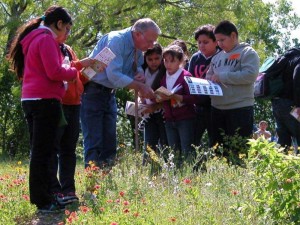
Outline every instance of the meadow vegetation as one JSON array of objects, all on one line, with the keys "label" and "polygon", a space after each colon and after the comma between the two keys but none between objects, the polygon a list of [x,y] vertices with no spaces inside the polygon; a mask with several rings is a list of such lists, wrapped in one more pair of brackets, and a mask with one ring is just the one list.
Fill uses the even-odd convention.
[{"label": "meadow vegetation", "polygon": [[299,195],[300,185],[299,180],[300,168],[299,157],[283,154],[277,146],[264,140],[250,140],[249,156],[245,160],[246,168],[230,165],[222,158],[214,157],[214,149],[199,149],[200,154],[209,159],[200,161],[206,164],[206,171],[199,169],[195,171],[193,163],[186,163],[177,169],[173,153],[169,151],[165,158],[152,154],[151,158],[146,165],[142,166],[142,154],[134,151],[129,147],[125,145],[120,146],[118,160],[111,170],[101,170],[93,165],[86,171],[82,163],[78,162],[76,178],[77,193],[80,197],[80,204],[68,206],[65,211],[47,216],[36,213],[36,208],[29,203],[28,182],[28,161],[2,161],[0,167],[0,224],[97,224],[101,225],[146,224],[164,225],[169,224],[187,225],[238,224],[248,225],[269,224],[300,224],[300,200]]}]

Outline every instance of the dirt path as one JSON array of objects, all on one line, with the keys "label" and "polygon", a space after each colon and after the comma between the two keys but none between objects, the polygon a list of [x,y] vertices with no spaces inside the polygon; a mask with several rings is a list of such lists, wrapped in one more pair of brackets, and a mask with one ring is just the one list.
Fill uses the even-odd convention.
[{"label": "dirt path", "polygon": [[35,218],[34,218],[28,223],[25,225],[57,225],[61,222],[63,222],[64,214],[62,213],[57,213],[47,214],[37,213]]}]

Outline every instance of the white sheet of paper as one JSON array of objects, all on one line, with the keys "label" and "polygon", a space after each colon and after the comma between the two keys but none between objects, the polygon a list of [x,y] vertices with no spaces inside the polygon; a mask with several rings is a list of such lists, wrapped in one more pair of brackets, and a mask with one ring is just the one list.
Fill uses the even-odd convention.
[{"label": "white sheet of paper", "polygon": [[[102,49],[94,58],[103,63],[107,65],[117,56],[107,47],[106,47]],[[90,67],[84,68],[82,71],[82,72],[89,80],[93,78],[97,73],[97,69],[99,68],[95,64],[96,70],[94,68]]]},{"label": "white sheet of paper", "polygon": [[223,95],[222,89],[219,84],[204,79],[186,76],[184,78],[189,87],[190,94],[201,95],[224,96]]},{"label": "white sheet of paper", "polygon": [[[129,101],[127,101],[126,104],[125,109],[125,113],[132,116],[135,116],[135,102]],[[144,104],[139,104],[138,112],[138,116],[140,117],[144,116],[142,115],[143,111],[145,111],[146,108]]]}]

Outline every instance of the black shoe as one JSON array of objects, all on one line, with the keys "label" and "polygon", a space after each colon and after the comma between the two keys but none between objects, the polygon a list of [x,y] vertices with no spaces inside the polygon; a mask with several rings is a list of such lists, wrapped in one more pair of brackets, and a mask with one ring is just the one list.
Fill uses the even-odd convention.
[{"label": "black shoe", "polygon": [[42,207],[38,208],[38,212],[41,213],[56,213],[61,212],[65,210],[65,206],[60,205],[56,203],[53,203],[46,205]]},{"label": "black shoe", "polygon": [[71,192],[66,195],[60,194],[58,194],[56,195],[56,199],[57,203],[61,206],[63,206],[74,203],[74,202],[78,202],[79,200],[79,199],[74,192]]}]

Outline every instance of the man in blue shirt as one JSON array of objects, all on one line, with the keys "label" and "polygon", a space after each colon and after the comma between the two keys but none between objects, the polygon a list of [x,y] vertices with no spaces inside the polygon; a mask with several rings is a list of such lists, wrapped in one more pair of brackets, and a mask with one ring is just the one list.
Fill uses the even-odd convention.
[{"label": "man in blue shirt", "polygon": [[143,63],[143,55],[142,51],[146,51],[148,48],[152,48],[158,37],[161,31],[157,24],[149,18],[145,18],[139,20],[131,27],[118,31],[113,31],[103,36],[98,42],[90,56],[92,58],[96,56],[104,47],[109,47],[116,56],[108,66],[104,72],[96,74],[85,86],[85,90],[82,97],[81,116],[81,120],[84,142],[84,154],[86,167],[92,162],[101,167],[111,165],[114,161],[116,154],[116,130],[117,108],[114,89],[119,88],[125,88],[137,90],[140,96],[146,98],[155,98],[154,94],[152,89],[144,84],[144,74],[141,66]]}]

